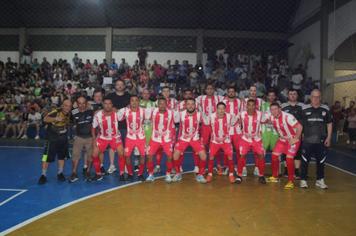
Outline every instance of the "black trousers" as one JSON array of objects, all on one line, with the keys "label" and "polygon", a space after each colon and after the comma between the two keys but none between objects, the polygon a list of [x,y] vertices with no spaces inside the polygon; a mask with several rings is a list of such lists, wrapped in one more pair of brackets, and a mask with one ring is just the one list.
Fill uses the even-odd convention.
[{"label": "black trousers", "polygon": [[301,178],[302,180],[306,180],[308,175],[308,165],[311,159],[314,158],[316,159],[317,167],[316,176],[318,181],[319,180],[324,178],[324,173],[325,163],[327,155],[328,150],[327,147],[325,147],[324,143],[315,143],[317,144],[311,143],[305,143],[305,141],[302,145],[302,153],[301,158],[302,156],[301,171]]}]

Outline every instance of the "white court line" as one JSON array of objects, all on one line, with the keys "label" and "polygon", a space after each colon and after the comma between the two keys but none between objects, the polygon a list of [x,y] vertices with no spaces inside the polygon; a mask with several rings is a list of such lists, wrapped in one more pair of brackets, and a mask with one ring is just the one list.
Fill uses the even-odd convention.
[{"label": "white court line", "polygon": [[349,174],[353,176],[356,176],[356,174],[352,172],[345,170],[334,165],[327,163],[325,163],[326,165],[334,168],[342,172]]},{"label": "white court line", "polygon": [[22,189],[0,189],[0,191],[12,191],[19,192],[17,193],[12,196],[1,202],[0,203],[0,207],[13,199],[22,194],[26,192],[28,190]]}]

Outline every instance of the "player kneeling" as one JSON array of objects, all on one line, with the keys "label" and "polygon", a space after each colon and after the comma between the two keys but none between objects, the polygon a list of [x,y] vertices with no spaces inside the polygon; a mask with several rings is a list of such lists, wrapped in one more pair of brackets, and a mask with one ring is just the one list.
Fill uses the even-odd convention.
[{"label": "player kneeling", "polygon": [[270,119],[275,129],[279,133],[279,138],[276,145],[273,150],[271,168],[272,166],[272,176],[268,178],[268,182],[278,182],[279,170],[279,159],[281,154],[286,154],[287,167],[288,171],[288,182],[285,186],[285,189],[294,189],[294,158],[298,151],[300,144],[300,139],[303,127],[295,118],[294,116],[288,113],[282,111],[280,105],[277,103],[272,103],[270,107],[271,111],[271,115]]},{"label": "player kneeling", "polygon": [[174,155],[173,153],[174,166],[176,173],[172,181],[177,182],[182,180],[182,176],[180,166],[180,155],[185,151],[188,146],[192,146],[193,152],[197,152],[200,158],[199,167],[199,172],[196,176],[197,182],[202,183],[206,183],[206,180],[203,175],[205,170],[206,162],[206,153],[202,144],[200,140],[199,131],[199,126],[202,121],[202,117],[201,113],[196,111],[195,106],[196,108],[195,100],[192,98],[188,98],[186,104],[186,110],[179,113],[179,120],[180,124],[178,141],[175,146]]}]

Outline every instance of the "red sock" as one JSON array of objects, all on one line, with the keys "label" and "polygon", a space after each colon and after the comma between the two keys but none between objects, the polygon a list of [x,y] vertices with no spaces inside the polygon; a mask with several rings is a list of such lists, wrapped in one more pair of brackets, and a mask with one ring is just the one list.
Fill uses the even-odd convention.
[{"label": "red sock", "polygon": [[215,160],[209,160],[208,163],[208,173],[211,174],[213,173],[214,161]]},{"label": "red sock", "polygon": [[198,154],[194,152],[193,152],[194,166],[199,166],[200,159]]},{"label": "red sock", "polygon": [[172,170],[173,165],[172,160],[170,161],[167,160],[166,166],[167,164],[167,169],[166,174],[170,174]]},{"label": "red sock", "polygon": [[94,157],[92,157],[92,161],[96,174],[101,174],[100,165],[100,160],[98,156]]},{"label": "red sock", "polygon": [[265,166],[265,159],[263,158],[259,159],[261,158],[258,158],[258,164],[259,172],[260,176],[264,176]]},{"label": "red sock", "polygon": [[181,172],[180,169],[180,160],[174,160],[173,163],[175,169],[177,174],[179,174]]},{"label": "red sock", "polygon": [[229,173],[232,174],[230,173],[234,173],[234,164],[233,159],[229,160],[228,161]]},{"label": "red sock", "polygon": [[288,180],[290,181],[294,181],[294,171],[295,173],[294,159],[292,158],[286,158],[287,164],[288,176]]},{"label": "red sock", "polygon": [[124,174],[125,170],[125,159],[122,155],[121,158],[119,155],[118,159],[119,163],[119,167],[120,175]]},{"label": "red sock", "polygon": [[272,176],[278,178],[279,172],[279,156],[272,154],[271,164],[272,172]]},{"label": "red sock", "polygon": [[[126,167],[129,175],[133,175],[133,171],[132,167],[131,160],[127,161],[126,162]],[[125,159],[127,160],[126,157]]]},{"label": "red sock", "polygon": [[148,172],[151,176],[152,175],[154,174],[154,165],[153,160],[150,160],[147,162],[147,166]]},{"label": "red sock", "polygon": [[199,167],[199,174],[202,175],[205,173],[206,161],[207,160],[200,160]]},{"label": "red sock", "polygon": [[160,167],[162,158],[163,153],[162,149],[159,149],[156,155],[156,165],[159,165]]},{"label": "red sock", "polygon": [[145,166],[144,164],[139,164],[139,169],[138,174],[139,176],[143,175]]},{"label": "red sock", "polygon": [[246,158],[244,158],[240,157],[238,160],[238,175],[241,176],[242,174],[243,168],[245,167],[246,163]]}]

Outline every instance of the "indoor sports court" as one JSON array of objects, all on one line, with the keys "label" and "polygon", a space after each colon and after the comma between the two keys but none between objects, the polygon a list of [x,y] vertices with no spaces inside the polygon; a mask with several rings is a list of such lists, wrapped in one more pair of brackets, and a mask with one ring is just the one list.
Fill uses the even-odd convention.
[{"label": "indoor sports court", "polygon": [[145,0],[65,0],[59,1],[13,0],[0,2],[0,235],[94,235],[149,235],[205,235],[355,235],[356,229],[356,17],[356,0],[195,0]]}]

